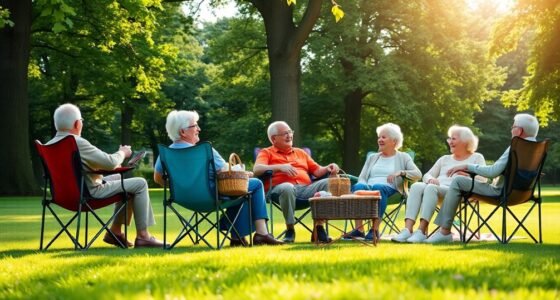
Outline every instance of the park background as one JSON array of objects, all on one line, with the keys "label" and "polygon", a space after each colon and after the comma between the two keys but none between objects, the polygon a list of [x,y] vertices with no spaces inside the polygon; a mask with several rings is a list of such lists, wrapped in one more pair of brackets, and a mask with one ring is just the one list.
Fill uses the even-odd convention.
[{"label": "park background", "polygon": [[[402,298],[427,299],[559,299],[560,191],[557,186],[560,155],[557,144],[560,91],[560,0],[412,0],[246,0],[117,0],[0,0],[0,135],[3,139],[0,155],[0,299],[227,299],[231,298],[304,299],[328,298],[345,299]],[[147,149],[157,156],[157,143],[170,144],[165,132],[165,115],[172,109],[196,110],[201,114],[202,140],[210,141],[225,156],[235,151],[250,167],[255,146],[267,146],[266,127],[272,120],[286,120],[296,132],[296,145],[309,147],[318,163],[338,162],[348,173],[358,174],[368,151],[377,149],[375,128],[386,122],[399,123],[405,135],[404,149],[416,151],[416,164],[425,172],[446,149],[446,129],[453,124],[469,125],[480,137],[479,150],[490,163],[509,145],[512,117],[519,112],[535,113],[543,125],[538,137],[552,139],[544,171],[543,244],[535,245],[523,235],[505,246],[494,241],[443,245],[397,245],[384,241],[375,248],[345,242],[322,248],[309,244],[309,234],[298,225],[296,244],[278,247],[228,248],[217,251],[183,242],[171,251],[156,249],[116,249],[98,240],[89,251],[74,251],[68,237],[62,237],[47,251],[38,251],[41,219],[40,188],[42,169],[32,141],[47,142],[55,133],[51,115],[60,104],[70,102],[80,106],[85,122],[83,136],[107,152],[115,152],[118,144],[131,144],[134,150]],[[153,188],[150,193],[157,224],[150,231],[159,238],[163,232],[162,192]],[[153,170],[148,158],[135,173],[151,181]],[[51,238],[57,231],[53,218],[47,220],[46,235]],[[527,220],[530,229],[536,229],[537,217]],[[169,226],[171,234],[180,231],[177,222]],[[282,218],[277,212],[275,227],[282,228]],[[235,10],[222,15],[220,9],[234,6]],[[101,214],[108,217],[112,208],[107,208]],[[207,18],[211,9],[218,17]],[[71,214],[58,210],[65,218]]]},{"label": "park background", "polygon": [[[321,0],[293,1],[103,1],[39,0],[39,1],[1,1],[0,68],[0,133],[6,141],[0,151],[0,195],[38,194],[42,171],[32,140],[48,141],[55,133],[51,116],[58,105],[69,102],[80,106],[85,122],[83,136],[107,152],[115,152],[118,144],[129,144],[136,150],[151,150],[157,157],[157,143],[169,144],[164,127],[166,114],[173,109],[197,110],[201,116],[201,139],[211,141],[224,157],[235,151],[250,167],[253,161],[253,148],[270,145],[266,135],[267,125],[274,120],[286,120],[296,132],[295,144],[311,148],[314,159],[323,164],[336,161],[347,173],[356,174],[361,170],[367,152],[377,148],[375,128],[386,122],[399,123],[405,136],[404,149],[416,151],[416,164],[426,172],[438,157],[448,152],[445,141],[447,128],[454,123],[469,126],[480,136],[479,150],[489,162],[497,159],[509,143],[512,116],[519,111],[537,114],[542,125],[539,137],[553,139],[545,170],[544,182],[555,184],[558,180],[559,147],[554,142],[558,129],[560,38],[558,1],[549,0],[433,1],[353,1],[325,2]],[[219,11],[223,5],[237,5],[237,11],[224,18],[209,18],[208,5]],[[136,174],[151,179],[151,165],[147,162]]]}]

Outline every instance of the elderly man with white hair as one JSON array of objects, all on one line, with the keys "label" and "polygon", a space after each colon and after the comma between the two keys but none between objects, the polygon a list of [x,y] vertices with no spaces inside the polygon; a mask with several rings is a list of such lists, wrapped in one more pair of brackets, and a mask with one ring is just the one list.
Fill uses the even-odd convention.
[{"label": "elderly man with white hair", "polygon": [[[434,165],[423,177],[423,181],[415,183],[411,186],[407,200],[405,219],[405,226],[398,235],[390,239],[394,242],[420,243],[427,239],[428,226],[439,202],[443,199],[454,177],[468,174],[460,173],[456,173],[449,177],[447,171],[453,167],[462,164],[469,163],[485,165],[484,157],[479,153],[475,152],[478,145],[478,139],[474,134],[471,129],[467,127],[454,125],[448,129],[448,137],[447,141],[450,153],[439,158]],[[413,227],[419,214],[420,214],[420,223],[417,230],[413,232]],[[478,180],[486,180],[483,177]]]},{"label": "elderly man with white hair", "polygon": [[[85,173],[85,182],[91,196],[95,198],[105,198],[123,192],[120,179],[107,181],[100,175],[88,173],[92,170],[112,170],[121,165],[125,158],[130,157],[131,153],[131,147],[121,145],[118,151],[112,154],[108,154],[94,146],[81,136],[83,121],[80,110],[77,106],[68,103],[60,106],[54,111],[54,122],[57,132],[54,138],[49,141],[47,145],[55,143],[68,136],[73,135],[77,144]],[[163,243],[151,235],[147,228],[155,224],[151,203],[149,198],[147,181],[143,178],[138,177],[134,178],[124,179],[124,187],[127,193],[133,194],[133,210],[137,232],[137,236],[134,244],[135,248],[144,247],[162,247]],[[130,247],[132,243],[127,241],[121,229],[125,221],[126,213],[123,209],[115,219],[110,229],[123,245]],[[103,241],[111,245],[120,246],[118,242],[108,233],[104,237]],[[123,204],[119,202],[116,204],[115,211]]]},{"label": "elderly man with white hair", "polygon": [[[294,213],[296,205],[296,198],[310,199],[317,191],[326,191],[328,187],[328,182],[326,178],[312,183],[309,173],[318,178],[322,177],[328,173],[333,174],[338,174],[339,168],[334,162],[326,166],[321,166],[314,161],[304,150],[293,146],[293,137],[294,133],[286,122],[281,121],[277,121],[270,124],[267,131],[268,137],[273,146],[261,150],[258,155],[253,170],[256,176],[260,176],[269,170],[273,171],[272,180],[272,187],[268,186],[268,182],[264,183],[267,190],[271,188],[270,194],[278,198],[286,223],[287,230],[283,241],[289,243],[293,243],[295,239],[295,232],[294,228],[295,220]],[[323,243],[327,243],[332,240],[327,234],[323,226],[324,221],[318,221],[317,230],[317,237],[319,242]]]},{"label": "elderly man with white hair", "polygon": [[[281,241],[277,240],[268,233],[266,222],[268,218],[262,182],[255,178],[249,178],[248,191],[252,194],[251,201],[252,217],[255,226],[251,227],[248,221],[247,222],[249,213],[248,206],[243,206],[238,219],[234,222],[234,226],[239,236],[232,234],[230,244],[230,246],[247,246],[248,243],[244,236],[251,234],[250,228],[255,228],[255,233],[253,239],[254,245],[280,245],[285,244]],[[169,137],[173,142],[169,148],[181,149],[191,147],[200,141],[199,134],[202,131],[198,124],[199,116],[196,111],[173,111],[168,114],[166,122],[166,129]],[[215,171],[228,171],[228,165],[219,153],[212,147],[214,159]],[[155,166],[154,181],[162,186],[164,185],[163,174],[163,167],[158,156]],[[209,180],[210,186],[215,186],[215,178],[216,174],[211,173]],[[227,213],[234,215],[240,206],[228,208]]]},{"label": "elderly man with white hair", "polygon": [[[450,185],[449,189],[445,196],[441,210],[435,220],[435,224],[439,225],[440,229],[424,242],[431,243],[453,242],[453,238],[450,230],[460,201],[462,191],[468,191],[472,184],[472,180],[468,177],[462,176],[458,176],[453,179]],[[471,164],[462,164],[452,168],[447,171],[447,176],[452,176],[454,173],[468,171],[487,178],[499,178],[495,184],[486,183],[475,181],[473,191],[474,193],[491,197],[500,195],[504,181],[502,174],[507,165],[510,150],[509,146],[499,159],[493,165]],[[535,141],[539,128],[538,120],[534,116],[527,114],[517,114],[511,127],[511,134],[512,138],[516,136],[531,141]]]}]

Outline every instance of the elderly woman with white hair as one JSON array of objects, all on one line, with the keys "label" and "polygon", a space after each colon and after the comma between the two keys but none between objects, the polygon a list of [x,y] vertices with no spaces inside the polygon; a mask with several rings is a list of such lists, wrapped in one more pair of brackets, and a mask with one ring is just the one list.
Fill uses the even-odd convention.
[{"label": "elderly woman with white hair", "polygon": [[403,135],[398,125],[391,123],[387,123],[377,127],[376,131],[378,136],[378,152],[372,155],[367,159],[358,179],[358,183],[352,187],[352,191],[363,190],[378,190],[382,196],[379,202],[379,218],[375,220],[371,230],[365,235],[363,231],[362,220],[356,220],[356,229],[345,235],[345,238],[359,238],[363,237],[367,240],[373,239],[373,228],[377,228],[385,211],[387,204],[387,199],[397,192],[402,193],[402,180],[401,176],[414,180],[419,180],[422,176],[421,172],[408,154],[398,151],[402,146],[403,140]]},{"label": "elderly woman with white hair", "polygon": [[[468,127],[453,125],[448,130],[448,137],[447,142],[449,146],[449,150],[451,154],[440,157],[433,166],[423,177],[422,182],[414,183],[411,187],[407,202],[405,218],[405,226],[398,235],[391,239],[393,242],[406,243],[419,243],[424,242],[427,238],[428,226],[438,204],[444,197],[454,177],[467,175],[462,173],[456,173],[451,176],[447,174],[448,170],[455,166],[462,164],[474,164],[485,165],[485,160],[482,154],[475,152],[478,145],[478,139]],[[421,210],[420,223],[418,229],[413,232],[413,227]]]},{"label": "elderly woman with white hair", "polygon": [[[200,141],[199,134],[201,130],[198,124],[199,116],[197,112],[193,111],[173,111],[168,114],[166,124],[166,128],[169,138],[174,142],[169,146],[176,149],[187,148],[193,146]],[[284,243],[269,235],[266,224],[268,219],[263,186],[261,180],[254,178],[250,178],[248,190],[252,194],[251,201],[252,215],[256,232],[253,238],[254,245],[279,245]],[[238,218],[234,224],[235,229],[241,236],[232,235],[230,245],[233,246],[245,246],[248,244],[244,236],[251,234],[250,229],[250,225],[247,221],[249,212],[247,206],[244,206]],[[158,156],[154,169],[154,181],[163,187],[164,184],[163,175],[163,168],[159,157]],[[228,165],[219,153],[213,148],[214,163],[216,171],[227,171]],[[210,186],[215,185],[215,174],[210,174]],[[239,206],[228,208],[228,213],[236,212]]]}]

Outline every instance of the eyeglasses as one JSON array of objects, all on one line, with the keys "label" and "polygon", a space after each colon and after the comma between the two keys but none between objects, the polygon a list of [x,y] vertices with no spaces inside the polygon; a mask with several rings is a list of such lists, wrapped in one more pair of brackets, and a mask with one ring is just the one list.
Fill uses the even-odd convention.
[{"label": "eyeglasses", "polygon": [[198,124],[193,125],[189,126],[188,125],[187,129],[194,128],[194,127],[199,128],[200,128]]},{"label": "eyeglasses", "polygon": [[523,129],[523,128],[519,126],[513,125],[511,128],[512,130],[516,128],[518,128]]},{"label": "eyeglasses", "polygon": [[277,136],[285,136],[283,137],[293,136],[295,132],[296,131],[288,130],[288,131],[274,135]]}]

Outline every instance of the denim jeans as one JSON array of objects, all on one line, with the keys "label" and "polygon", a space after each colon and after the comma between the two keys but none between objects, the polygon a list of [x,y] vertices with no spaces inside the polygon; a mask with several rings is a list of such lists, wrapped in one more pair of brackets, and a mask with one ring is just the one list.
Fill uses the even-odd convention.
[{"label": "denim jeans", "polygon": [[387,199],[394,194],[398,192],[398,191],[388,184],[377,183],[372,185],[368,185],[364,183],[356,183],[352,188],[352,192],[360,190],[378,190],[381,195],[381,199],[379,202],[378,212],[379,214],[379,218],[382,219],[387,206]]},{"label": "denim jeans", "polygon": [[[252,195],[251,201],[252,217],[253,222],[256,220],[263,219],[268,220],[268,217],[264,193],[264,188],[262,182],[258,179],[250,177],[248,190]],[[234,226],[241,236],[242,237],[252,233],[250,229],[250,225],[248,221],[249,211],[249,207],[246,203],[243,207],[238,218],[234,223]],[[230,219],[232,220],[240,206],[235,206],[227,209],[227,213]],[[221,228],[225,229],[225,222],[223,219],[221,223]],[[252,229],[255,231],[255,226],[253,223]]]}]

